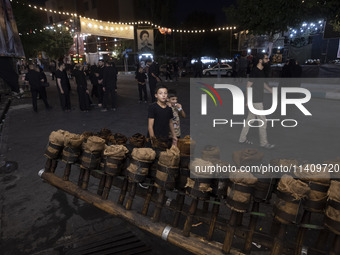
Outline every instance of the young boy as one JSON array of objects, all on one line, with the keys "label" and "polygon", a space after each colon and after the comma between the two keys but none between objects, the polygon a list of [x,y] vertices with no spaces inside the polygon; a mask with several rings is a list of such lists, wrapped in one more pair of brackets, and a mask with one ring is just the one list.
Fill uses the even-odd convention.
[{"label": "young boy", "polygon": [[147,77],[145,72],[144,71],[142,67],[139,67],[139,69],[137,73],[136,74],[135,78],[138,83],[139,97],[139,103],[143,102],[142,101],[142,93],[144,93],[144,102],[147,103],[147,96],[146,81]]},{"label": "young boy", "polygon": [[155,91],[155,97],[157,101],[149,106],[148,115],[148,129],[152,145],[156,138],[161,141],[167,141],[169,136],[169,130],[172,135],[172,144],[177,146],[177,137],[174,130],[173,120],[173,113],[171,108],[167,106],[168,90],[164,85],[158,85]]},{"label": "young boy", "polygon": [[[178,98],[175,90],[169,90],[168,95],[168,106],[172,108],[173,114],[173,119],[174,131],[177,138],[180,138],[181,134],[180,123],[180,117],[184,118],[187,116],[182,108],[182,105],[178,103]],[[168,134],[170,135],[168,136],[173,137],[171,133]]]}]

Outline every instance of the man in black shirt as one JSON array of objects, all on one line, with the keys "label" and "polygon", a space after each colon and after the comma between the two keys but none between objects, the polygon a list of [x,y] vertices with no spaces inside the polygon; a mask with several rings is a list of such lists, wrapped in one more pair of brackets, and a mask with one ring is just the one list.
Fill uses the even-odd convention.
[{"label": "man in black shirt", "polygon": [[173,117],[173,113],[171,108],[167,106],[168,89],[164,86],[161,85],[156,88],[156,92],[155,97],[157,98],[157,102],[154,103],[149,106],[148,115],[148,129],[152,144],[155,138],[159,140],[164,141],[168,140],[169,135],[169,131],[171,131],[172,137],[172,143],[177,146],[177,138],[175,134],[173,122],[172,121]]},{"label": "man in black shirt", "polygon": [[48,103],[47,100],[46,93],[43,93],[43,89],[42,82],[44,80],[42,75],[36,70],[35,69],[33,64],[29,64],[29,70],[25,77],[25,80],[29,82],[31,92],[32,96],[32,101],[33,109],[36,113],[38,111],[37,108],[37,98],[38,94],[40,95],[45,105],[46,109],[50,109],[51,108]]},{"label": "man in black shirt", "polygon": [[135,78],[138,83],[139,99],[139,103],[143,102],[142,101],[142,95],[144,92],[144,102],[147,103],[147,94],[146,81],[147,77],[142,67],[138,67],[140,68],[137,70]]},{"label": "man in black shirt", "polygon": [[104,59],[103,61],[102,59],[98,61],[98,66],[95,72],[95,75],[97,79],[98,89],[98,106],[101,107],[102,107],[103,102],[104,98],[104,93],[103,86],[104,88],[103,81],[104,63]]},{"label": "man in black shirt", "polygon": [[104,94],[103,107],[102,111],[107,111],[108,109],[109,101],[109,97],[111,97],[111,102],[112,108],[110,108],[114,111],[116,110],[116,106],[115,95],[117,76],[117,72],[114,63],[110,64],[107,62],[103,70],[103,90]]},{"label": "man in black shirt", "polygon": [[[268,54],[259,54],[257,59],[257,63],[255,67],[254,67],[249,75],[250,79],[247,83],[247,89],[252,86],[253,90],[253,105],[255,109],[259,110],[263,110],[263,101],[264,89],[272,93],[272,89],[263,81],[266,76],[264,70],[264,65],[268,63],[269,59]],[[262,121],[263,125],[259,127],[260,146],[270,150],[276,146],[268,143],[266,127],[267,127],[266,117],[262,115],[256,115],[248,110],[248,115],[243,128],[240,135],[239,142],[246,144],[252,144],[252,142],[247,139],[247,135],[249,131],[249,127],[248,122],[256,118]]]},{"label": "man in black shirt", "polygon": [[57,71],[56,72],[56,77],[57,87],[60,97],[61,104],[62,110],[68,112],[71,110],[70,96],[69,85],[69,81],[66,72],[64,72],[65,68],[65,64],[63,63],[59,63],[59,67]]}]

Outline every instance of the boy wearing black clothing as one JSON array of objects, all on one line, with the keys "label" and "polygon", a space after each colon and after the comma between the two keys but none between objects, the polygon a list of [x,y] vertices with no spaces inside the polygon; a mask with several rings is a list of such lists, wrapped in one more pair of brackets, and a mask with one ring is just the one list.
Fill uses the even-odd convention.
[{"label": "boy wearing black clothing", "polygon": [[147,96],[146,81],[147,77],[142,67],[139,67],[139,69],[137,73],[136,74],[135,78],[138,83],[139,97],[139,103],[143,102],[142,101],[142,95],[144,92],[144,102],[147,103]]},{"label": "boy wearing black clothing", "polygon": [[173,122],[172,121],[173,117],[173,113],[171,108],[167,106],[168,91],[166,87],[161,85],[156,88],[155,93],[155,97],[157,101],[149,106],[148,115],[148,129],[152,145],[156,139],[162,141],[168,140],[169,130],[172,135],[172,144],[177,146],[177,138],[175,134]]}]

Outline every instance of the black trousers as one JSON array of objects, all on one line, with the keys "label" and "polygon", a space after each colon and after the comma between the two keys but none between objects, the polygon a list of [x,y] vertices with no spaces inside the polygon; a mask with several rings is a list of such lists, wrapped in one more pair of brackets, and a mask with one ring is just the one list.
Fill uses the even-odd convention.
[{"label": "black trousers", "polygon": [[79,100],[79,106],[81,111],[91,110],[90,109],[90,104],[89,95],[87,94],[85,89],[81,87],[77,87],[78,96]]},{"label": "black trousers", "polygon": [[63,111],[67,110],[71,110],[71,106],[70,97],[69,91],[66,89],[62,89],[64,90],[64,94],[61,94],[61,93],[58,88],[59,95],[60,97],[61,107]]},{"label": "black trousers", "polygon": [[172,77],[170,72],[166,72],[166,80],[170,79],[171,81],[172,79]]},{"label": "black trousers", "polygon": [[139,98],[140,101],[142,101],[142,95],[144,92],[144,100],[147,101],[147,91],[146,84],[142,85],[143,84],[138,84]]},{"label": "black trousers", "polygon": [[98,85],[98,102],[99,104],[103,104],[104,96],[103,85],[99,84]]},{"label": "black trousers", "polygon": [[92,83],[92,87],[91,96],[92,98],[94,96],[98,98],[98,84],[96,83]]},{"label": "black trousers", "polygon": [[33,109],[36,113],[38,109],[37,108],[37,100],[38,94],[39,94],[44,103],[46,108],[49,108],[50,107],[47,101],[46,93],[43,92],[42,88],[38,89],[35,89],[31,90],[32,97],[32,101]]},{"label": "black trousers", "polygon": [[149,85],[151,97],[152,102],[155,102],[156,101],[155,96],[155,91],[157,83],[157,80],[153,78],[150,78],[149,81]]},{"label": "black trousers", "polygon": [[110,87],[106,87],[105,90],[104,95],[103,106],[104,108],[108,108],[108,107],[110,100],[110,96],[111,98],[111,104],[112,108],[116,108],[115,95],[116,95],[115,88],[116,87],[111,86]]}]

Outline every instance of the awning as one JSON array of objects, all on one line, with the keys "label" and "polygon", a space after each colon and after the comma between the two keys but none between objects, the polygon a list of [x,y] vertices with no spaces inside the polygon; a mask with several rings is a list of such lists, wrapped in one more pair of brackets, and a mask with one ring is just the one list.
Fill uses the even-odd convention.
[{"label": "awning", "polygon": [[95,20],[84,18],[80,18],[81,29],[81,33],[83,33],[100,36],[111,37],[127,39],[134,39],[134,27],[130,25],[117,24],[112,22],[97,21]]}]

